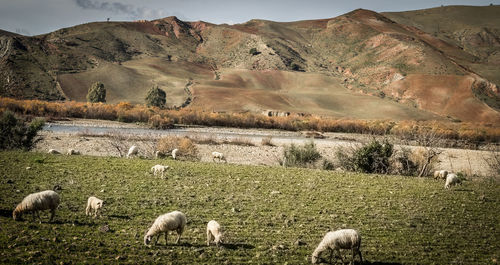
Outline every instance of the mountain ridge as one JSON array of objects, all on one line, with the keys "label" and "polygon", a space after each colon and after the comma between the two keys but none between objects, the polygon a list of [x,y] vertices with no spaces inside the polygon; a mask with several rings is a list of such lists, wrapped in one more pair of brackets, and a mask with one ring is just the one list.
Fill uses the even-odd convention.
[{"label": "mountain ridge", "polygon": [[[378,118],[399,119],[447,119],[493,123],[500,122],[500,97],[497,80],[500,80],[500,61],[496,60],[500,48],[477,45],[459,45],[459,41],[470,43],[463,39],[450,40],[449,36],[454,36],[451,26],[442,23],[441,32],[433,33],[425,23],[409,23],[423,11],[414,11],[395,13],[378,13],[361,8],[340,16],[326,19],[279,22],[264,20],[253,20],[233,25],[218,25],[201,21],[187,22],[171,17],[149,21],[121,22],[95,22],[62,29],[32,38],[0,31],[0,95],[21,98],[38,98],[50,100],[66,99],[84,101],[87,88],[94,81],[103,81],[108,89],[108,102],[128,101],[143,104],[146,91],[155,83],[167,91],[169,106],[181,106],[186,100],[185,86],[187,82],[192,82],[191,90],[193,99],[188,107],[216,111],[239,112],[243,111],[262,112],[267,110],[308,113],[341,117],[368,119]],[[368,106],[385,106],[386,111],[375,116],[370,109],[358,110],[347,101],[356,99]],[[489,25],[483,29],[494,42],[500,35],[500,28]],[[471,28],[482,28],[474,23]],[[486,8],[499,9],[495,6]]]}]

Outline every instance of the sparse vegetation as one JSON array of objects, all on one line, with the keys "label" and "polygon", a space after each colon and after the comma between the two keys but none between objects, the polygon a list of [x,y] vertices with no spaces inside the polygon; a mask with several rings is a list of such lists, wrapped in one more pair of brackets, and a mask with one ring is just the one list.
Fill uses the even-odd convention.
[{"label": "sparse vegetation", "polygon": [[19,100],[8,98],[0,98],[0,110],[8,110],[25,115],[53,117],[85,118],[92,119],[118,120],[126,122],[150,122],[150,117],[157,115],[163,120],[164,126],[170,126],[174,124],[217,126],[276,129],[295,131],[302,130],[310,130],[324,132],[339,132],[384,135],[394,135],[408,140],[408,142],[425,140],[419,139],[420,135],[430,132],[438,137],[437,146],[445,139],[452,139],[454,145],[459,143],[468,145],[473,147],[485,142],[500,142],[500,126],[463,123],[428,121],[401,121],[397,122],[376,120],[359,120],[337,119],[313,116],[290,115],[286,117],[269,117],[265,115],[249,113],[216,113],[208,111],[199,111],[191,109],[171,110],[164,110],[154,107],[148,107],[144,105],[135,105],[124,102],[116,104],[90,104],[71,101],[67,102],[49,102],[37,100]]},{"label": "sparse vegetation", "polygon": [[[442,181],[394,176],[383,176],[292,168],[232,165],[168,160],[170,167],[165,178],[155,177],[146,171],[162,160],[80,156],[59,156],[30,152],[9,151],[0,153],[0,190],[2,197],[0,216],[0,238],[2,263],[11,264],[53,263],[60,264],[79,263],[162,264],[242,264],[309,264],[312,252],[327,231],[346,227],[358,229],[363,239],[361,251],[367,264],[447,264],[451,261],[460,264],[493,264],[499,257],[500,242],[499,238],[500,186],[496,179],[480,179],[465,182],[456,189],[444,190]],[[54,223],[25,221],[19,222],[12,219],[12,210],[26,194],[51,188],[56,184],[60,185],[61,202]],[[144,233],[158,215],[178,209],[186,214],[188,223],[179,245],[172,244],[173,237],[169,235],[169,243],[166,247],[162,238],[160,245],[149,248],[143,245]],[[213,218],[226,228],[227,239],[222,248],[206,247],[206,223]],[[85,216],[85,204],[88,196],[97,192],[106,203],[102,218],[94,219]],[[25,166],[32,166],[32,171],[25,171]],[[42,219],[47,220],[47,215],[43,212]]]},{"label": "sparse vegetation", "polygon": [[272,142],[272,136],[265,136],[267,137],[263,137],[261,141],[261,145],[266,146],[275,146]]},{"label": "sparse vegetation", "polygon": [[260,54],[260,52],[254,47],[255,48],[251,48],[249,51],[249,55],[250,54],[253,56]]},{"label": "sparse vegetation", "polygon": [[94,82],[90,88],[89,88],[87,96],[87,101],[93,103],[100,103],[98,102],[105,103],[106,101],[106,90],[104,86],[105,85],[100,82]]},{"label": "sparse vegetation", "polygon": [[374,139],[369,143],[363,144],[360,146],[347,150],[344,148],[339,148],[336,152],[336,156],[342,167],[347,170],[366,173],[379,173],[384,174],[389,173],[390,167],[390,159],[393,153],[393,145],[386,140],[381,143]]},{"label": "sparse vegetation", "polygon": [[153,86],[148,92],[146,97],[145,99],[147,106],[154,106],[160,108],[164,108],[166,104],[166,95],[165,91],[161,89],[157,86]]},{"label": "sparse vegetation", "polygon": [[0,124],[0,149],[8,150],[11,149],[17,149],[30,150],[40,139],[37,135],[40,130],[42,130],[45,122],[43,119],[34,119],[28,124],[20,118],[15,116],[12,112],[8,111],[4,111],[1,115]]},{"label": "sparse vegetation", "polygon": [[293,144],[286,146],[283,152],[283,164],[288,167],[305,167],[312,166],[321,156],[321,155],[316,148],[316,146],[313,141],[310,141],[301,146]]},{"label": "sparse vegetation", "polygon": [[163,137],[158,141],[156,149],[163,155],[170,155],[173,149],[178,149],[177,156],[184,159],[191,160],[198,160],[198,150],[195,144],[192,140],[187,137],[167,136]]}]

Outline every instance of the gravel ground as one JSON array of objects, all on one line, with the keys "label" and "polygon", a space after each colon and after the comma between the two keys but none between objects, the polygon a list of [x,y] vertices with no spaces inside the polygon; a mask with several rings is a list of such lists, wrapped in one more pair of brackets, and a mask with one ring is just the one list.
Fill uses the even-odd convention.
[{"label": "gravel ground", "polygon": [[[44,152],[51,148],[64,152],[70,148],[77,150],[86,155],[99,156],[120,156],[120,151],[125,153],[130,145],[137,145],[140,149],[139,156],[152,157],[154,152],[156,141],[165,134],[186,135],[200,139],[212,139],[222,141],[250,142],[254,146],[246,146],[231,144],[197,144],[201,161],[208,162],[212,161],[211,152],[216,151],[224,153],[227,158],[228,163],[260,165],[279,165],[282,155],[284,146],[291,144],[301,144],[312,139],[306,137],[307,132],[293,132],[274,130],[226,128],[200,127],[191,127],[176,131],[164,131],[148,130],[143,125],[96,120],[72,120],[49,123],[41,134],[43,138],[36,146],[35,151]],[[439,157],[439,168],[458,172],[459,171],[484,176],[493,174],[485,160],[493,154],[489,151],[448,148],[439,148],[442,152]],[[374,136],[340,133],[323,133],[324,139],[313,139],[323,157],[329,160],[334,160],[334,153],[339,146],[350,146],[370,139]],[[76,126],[78,130],[66,131],[58,131],[57,126]],[[112,132],[104,133],[93,133],[92,128],[110,128]],[[274,146],[262,145],[262,138],[270,138]],[[406,146],[413,149],[420,147],[414,146]]]}]

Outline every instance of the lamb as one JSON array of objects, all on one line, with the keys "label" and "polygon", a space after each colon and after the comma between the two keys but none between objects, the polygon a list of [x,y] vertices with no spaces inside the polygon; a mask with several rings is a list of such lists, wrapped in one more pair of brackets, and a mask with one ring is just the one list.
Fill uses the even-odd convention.
[{"label": "lamb", "polygon": [[165,170],[169,168],[169,166],[157,165],[156,165],[152,167],[150,171],[151,171],[156,177],[157,173],[161,173],[162,178],[163,176],[163,175],[165,171]]},{"label": "lamb", "polygon": [[68,155],[80,155],[80,152],[76,150],[72,149],[68,149],[67,154]]},{"label": "lamb", "polygon": [[212,220],[208,222],[207,227],[207,246],[210,246],[210,242],[213,240],[217,247],[218,245],[223,243],[223,235],[222,230],[220,225],[217,221],[213,220]]},{"label": "lamb", "polygon": [[352,229],[342,229],[332,232],[328,232],[315,250],[312,255],[312,263],[316,264],[319,260],[320,255],[325,251],[330,250],[330,263],[336,249],[343,264],[343,260],[340,254],[340,249],[352,249],[352,262],[354,262],[355,254],[359,255],[362,264],[362,255],[360,250],[361,244],[361,237],[357,231]]},{"label": "lamb", "polygon": [[176,157],[177,154],[178,150],[178,149],[176,148],[177,149],[173,149],[171,155],[172,153],[172,157],[175,161]]},{"label": "lamb", "polygon": [[217,152],[213,151],[215,152],[212,152],[212,156],[214,163],[216,158],[220,161],[223,160],[227,163],[227,161],[223,153]]},{"label": "lamb", "polygon": [[447,189],[454,185],[456,185],[460,183],[460,180],[457,175],[453,173],[449,173],[446,178],[445,186],[443,186]]},{"label": "lamb", "polygon": [[43,192],[34,193],[30,194],[23,199],[21,203],[18,204],[13,212],[13,220],[21,220],[22,214],[26,212],[32,212],[33,216],[33,220],[35,220],[35,215],[39,218],[40,222],[42,221],[39,215],[38,211],[50,209],[51,210],[51,214],[49,222],[50,222],[54,219],[56,209],[60,203],[60,199],[59,194],[52,190],[41,191]]},{"label": "lamb", "polygon": [[129,149],[129,150],[126,157],[129,158],[133,155],[137,155],[138,153],[138,147],[134,145],[132,145]]},{"label": "lamb", "polygon": [[144,243],[146,246],[149,245],[154,236],[157,235],[156,239],[154,243],[156,245],[162,232],[165,233],[165,238],[166,244],[168,243],[167,238],[168,231],[176,231],[178,235],[177,239],[175,243],[178,244],[178,243],[186,225],[187,221],[185,214],[179,211],[174,211],[169,213],[161,215],[155,220],[153,224],[144,237]]},{"label": "lamb", "polygon": [[92,196],[88,198],[86,210],[86,216],[93,215],[94,218],[98,216],[96,215],[101,215],[100,212],[100,211],[104,205],[104,201],[93,196]]},{"label": "lamb", "polygon": [[447,176],[449,172],[446,170],[439,170],[434,172],[434,178],[437,179],[446,179],[446,175]]},{"label": "lamb", "polygon": [[58,150],[54,149],[49,149],[48,152],[50,154],[60,154],[60,152]]}]

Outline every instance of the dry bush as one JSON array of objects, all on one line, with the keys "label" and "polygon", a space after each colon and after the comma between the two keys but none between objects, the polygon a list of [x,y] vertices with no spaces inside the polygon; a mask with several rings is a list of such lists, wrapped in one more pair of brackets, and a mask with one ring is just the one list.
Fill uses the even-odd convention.
[{"label": "dry bush", "polygon": [[252,143],[250,139],[242,137],[238,137],[228,140],[224,140],[223,143],[228,144],[234,145],[247,146],[254,146],[256,145]]},{"label": "dry bush", "polygon": [[416,164],[418,168],[418,176],[420,177],[427,176],[431,176],[435,169],[439,161],[438,157],[441,151],[434,148],[425,147],[421,147],[414,150],[410,156],[410,160]]},{"label": "dry bush", "polygon": [[222,143],[213,135],[209,135],[209,136],[202,137],[198,136],[190,136],[188,137],[196,143],[199,144],[214,145],[218,145]]},{"label": "dry bush", "polygon": [[483,155],[483,160],[487,163],[491,171],[498,176],[500,176],[500,153],[497,148],[497,151],[490,151],[490,153],[488,157],[484,157]]},{"label": "dry bush", "polygon": [[189,160],[199,160],[198,153],[198,149],[195,144],[190,138],[186,137],[167,136],[160,139],[157,144],[156,150],[163,154],[170,154],[173,149],[178,149],[177,156]]},{"label": "dry bush", "polygon": [[272,142],[272,136],[265,136],[267,137],[263,137],[261,141],[261,145],[266,146],[275,146]]}]

